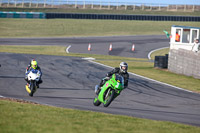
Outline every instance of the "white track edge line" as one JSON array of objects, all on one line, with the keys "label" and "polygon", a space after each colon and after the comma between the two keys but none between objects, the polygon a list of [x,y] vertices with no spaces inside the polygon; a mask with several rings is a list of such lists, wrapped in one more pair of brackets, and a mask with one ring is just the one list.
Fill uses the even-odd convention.
[{"label": "white track edge line", "polygon": [[166,48],[170,48],[168,47],[162,47],[164,48],[160,48],[150,51],[148,55],[148,59],[151,60],[151,57],[150,57],[152,53],[158,50],[165,49]]},{"label": "white track edge line", "polygon": [[71,46],[70,44],[66,49],[66,52],[69,53],[69,48],[70,50]]},{"label": "white track edge line", "polygon": [[[177,89],[192,93],[196,93],[179,87],[175,86],[162,82],[149,78],[142,76],[131,72],[127,72],[135,76],[139,76],[138,77],[146,79],[151,81],[156,82],[160,84],[166,85]],[[110,68],[114,68],[113,67],[102,64],[91,60],[88,60],[88,61],[102,66]]]},{"label": "white track edge line", "polygon": [[5,96],[0,95],[0,98],[3,98]]}]

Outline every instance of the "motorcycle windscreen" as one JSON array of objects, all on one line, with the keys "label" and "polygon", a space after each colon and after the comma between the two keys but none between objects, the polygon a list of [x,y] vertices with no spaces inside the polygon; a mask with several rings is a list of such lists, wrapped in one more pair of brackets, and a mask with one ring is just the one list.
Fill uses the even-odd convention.
[{"label": "motorcycle windscreen", "polygon": [[122,85],[123,89],[124,87],[124,78],[120,75],[116,74],[115,76],[115,80]]}]

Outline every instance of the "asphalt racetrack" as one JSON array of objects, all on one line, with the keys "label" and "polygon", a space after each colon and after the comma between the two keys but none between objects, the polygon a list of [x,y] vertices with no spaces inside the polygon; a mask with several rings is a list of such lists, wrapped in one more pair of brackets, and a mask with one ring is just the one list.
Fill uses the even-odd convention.
[{"label": "asphalt racetrack", "polygon": [[[97,107],[93,105],[94,91],[94,86],[100,82],[101,78],[103,78],[108,71],[113,69],[81,58],[75,57],[52,56],[44,55],[12,54],[8,53],[0,53],[0,95],[4,97],[16,98],[59,107],[69,108],[94,111],[115,114],[125,115],[142,118],[177,122],[191,125],[200,126],[200,94],[193,93],[170,86],[159,83],[145,78],[130,74],[129,86],[112,102],[110,106],[106,108],[101,105]],[[43,83],[34,95],[33,97],[30,97],[25,90],[25,80],[24,82],[25,69],[32,58],[38,61],[43,73],[42,80],[43,78]]]},{"label": "asphalt racetrack", "polygon": [[[83,37],[63,38],[0,38],[0,45],[54,45],[67,46],[67,47],[71,45],[71,46],[68,51],[74,53],[85,53],[92,54],[111,55],[129,57],[144,58],[148,58],[148,54],[149,52],[158,48],[169,47],[169,39],[167,39],[165,35],[142,35],[140,36],[121,36],[101,37]],[[88,45],[91,44],[91,51],[88,51]],[[112,44],[112,51],[109,51],[110,44]],[[134,43],[134,52],[132,51],[132,47]]]}]

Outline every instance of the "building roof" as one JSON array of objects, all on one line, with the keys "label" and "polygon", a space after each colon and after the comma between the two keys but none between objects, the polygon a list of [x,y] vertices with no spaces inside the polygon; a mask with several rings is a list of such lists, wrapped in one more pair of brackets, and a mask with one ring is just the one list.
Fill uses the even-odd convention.
[{"label": "building roof", "polygon": [[195,27],[187,26],[183,26],[173,25],[172,27],[182,28],[187,29],[200,29],[200,27]]}]

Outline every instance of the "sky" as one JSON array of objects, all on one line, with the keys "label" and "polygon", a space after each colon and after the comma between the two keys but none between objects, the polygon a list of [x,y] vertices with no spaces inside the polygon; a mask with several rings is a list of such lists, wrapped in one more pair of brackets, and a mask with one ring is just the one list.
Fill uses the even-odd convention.
[{"label": "sky", "polygon": [[200,5],[200,0],[84,0],[87,1],[99,1],[106,2],[104,1],[109,2],[109,1],[112,2],[123,2],[138,3],[148,3],[163,4],[180,4],[195,5]]}]

